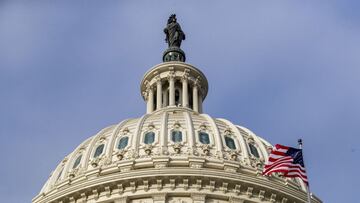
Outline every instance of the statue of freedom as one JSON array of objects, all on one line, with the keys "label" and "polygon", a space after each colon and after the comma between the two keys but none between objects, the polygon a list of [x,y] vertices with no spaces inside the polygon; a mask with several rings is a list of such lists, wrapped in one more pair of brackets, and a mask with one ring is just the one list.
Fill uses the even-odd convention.
[{"label": "statue of freedom", "polygon": [[166,28],[165,27],[164,31],[166,35],[165,41],[168,43],[169,47],[176,47],[180,48],[182,40],[185,40],[185,34],[182,30],[180,26],[177,22],[176,16],[177,15],[173,14],[169,17]]}]

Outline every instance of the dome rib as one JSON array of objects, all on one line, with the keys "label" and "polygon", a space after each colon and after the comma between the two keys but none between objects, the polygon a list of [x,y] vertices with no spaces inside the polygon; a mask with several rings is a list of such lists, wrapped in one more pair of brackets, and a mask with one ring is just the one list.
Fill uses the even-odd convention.
[{"label": "dome rib", "polygon": [[145,114],[139,119],[134,133],[132,137],[134,138],[132,140],[131,138],[132,147],[134,151],[133,150],[133,155],[134,157],[138,157],[139,145],[141,134],[141,130],[146,119],[147,118],[151,115],[149,114]]},{"label": "dome rib", "polygon": [[164,154],[165,151],[167,151],[167,129],[168,113],[166,112],[164,112],[162,117],[161,118],[161,125],[160,136],[159,134],[160,138],[159,138],[160,140],[160,154]]},{"label": "dome rib", "polygon": [[200,116],[201,116],[207,120],[210,124],[210,125],[213,130],[215,137],[215,145],[217,149],[217,153],[219,157],[223,157],[223,142],[220,133],[219,129],[216,124],[214,119],[212,118],[207,114],[200,114]]},{"label": "dome rib", "polygon": [[[73,161],[77,156],[79,153],[81,149],[85,149],[87,144],[93,139],[89,138],[88,139],[79,145],[72,153],[68,155],[69,158],[65,164],[63,173],[64,173],[65,178],[68,174],[71,166],[71,163],[73,163]],[[79,167],[83,167],[84,165],[84,160],[81,160],[79,166]]]},{"label": "dome rib", "polygon": [[222,121],[227,125],[231,128],[231,129],[236,135],[240,143],[241,147],[242,148],[240,153],[242,154],[242,159],[244,162],[245,163],[249,163],[249,154],[247,149],[246,142],[244,139],[244,138],[238,128],[231,122],[227,120],[222,118],[220,118],[216,119]]},{"label": "dome rib", "polygon": [[195,138],[196,134],[194,128],[193,122],[191,118],[190,113],[186,111],[184,111],[183,114],[186,121],[187,127],[189,129],[187,129],[189,136],[189,147],[191,150],[191,154],[195,153],[194,152],[195,145],[195,141],[196,139]]},{"label": "dome rib", "polygon": [[110,137],[109,143],[106,153],[109,156],[107,157],[112,157],[113,151],[115,147],[115,143],[117,136],[119,133],[122,127],[130,120],[132,119],[127,119],[123,121],[122,121],[116,125],[116,126],[113,131],[112,135]]},{"label": "dome rib", "polygon": [[[104,132],[106,132],[109,128],[113,127],[111,125],[110,127],[102,129],[102,130],[93,137],[91,141],[84,154],[84,165],[83,165],[86,170],[88,167],[91,154],[94,147],[94,146],[98,140],[98,138],[102,136]],[[106,148],[106,145],[105,146]]]},{"label": "dome rib", "polygon": [[258,139],[258,135],[257,137],[253,132],[246,128],[242,127],[238,125],[236,126],[240,128],[241,128],[246,131],[249,135],[250,136],[253,138],[256,143],[258,143],[258,147],[259,146],[261,150],[259,150],[262,155],[262,157],[264,158],[264,162],[266,160],[268,160],[268,156],[267,152],[266,154],[267,150],[264,146],[264,144],[260,141],[262,140]]}]

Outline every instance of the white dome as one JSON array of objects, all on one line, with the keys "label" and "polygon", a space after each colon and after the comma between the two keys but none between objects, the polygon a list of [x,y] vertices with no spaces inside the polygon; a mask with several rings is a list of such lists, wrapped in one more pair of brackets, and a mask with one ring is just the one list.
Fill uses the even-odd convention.
[{"label": "white dome", "polygon": [[[146,73],[141,84],[141,89],[143,96],[147,103],[147,114],[138,119],[129,119],[108,127],[83,142],[58,165],[42,189],[39,195],[33,199],[33,203],[46,203],[50,202],[63,203],[93,202],[116,203],[140,203],[189,202],[217,202],[221,203],[234,202],[305,202],[307,197],[303,183],[295,179],[289,179],[274,175],[270,177],[265,177],[261,175],[263,164],[268,158],[268,152],[272,147],[269,143],[246,128],[236,125],[225,119],[216,119],[202,113],[202,102],[205,98],[208,90],[207,80],[201,71],[190,65],[180,62],[167,62],[156,66]],[[314,202],[322,202],[314,196]]]},{"label": "white dome", "polygon": [[[256,173],[258,169],[258,164],[263,164],[267,158],[268,154],[267,150],[273,146],[247,129],[236,125],[224,119],[215,119],[206,114],[201,114],[182,108],[169,108],[161,111],[152,113],[136,119],[129,119],[103,129],[96,135],[88,139],[81,144],[60,163],[44,188],[41,192],[47,193],[56,185],[71,178],[73,179],[95,169],[99,168],[103,170],[112,165],[117,165],[130,160],[136,160],[140,159],[151,161],[154,157],[163,156],[168,156],[170,159],[168,165],[172,166],[172,158],[176,162],[180,160],[188,161],[190,157],[198,157],[204,160],[205,165],[212,162],[217,163],[221,163],[228,161],[240,168],[241,166],[251,171]],[[181,141],[175,143],[171,138],[174,131],[181,132]],[[154,132],[154,139],[153,143],[146,144],[145,136],[150,132]],[[127,144],[124,148],[119,149],[119,146],[121,138],[128,139]],[[98,157],[94,158],[96,149],[101,145],[105,146]],[[151,163],[148,167],[158,167],[157,163]],[[228,143],[228,147],[224,139],[232,139]],[[251,154],[250,145],[254,147]],[[80,163],[75,161],[81,157]]]}]

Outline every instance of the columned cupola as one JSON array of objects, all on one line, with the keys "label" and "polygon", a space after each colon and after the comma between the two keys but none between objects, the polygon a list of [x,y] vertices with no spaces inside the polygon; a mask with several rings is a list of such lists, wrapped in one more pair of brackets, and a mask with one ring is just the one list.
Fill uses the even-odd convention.
[{"label": "columned cupola", "polygon": [[151,113],[158,110],[171,107],[179,107],[191,109],[196,112],[202,113],[202,104],[208,92],[208,83],[206,78],[202,72],[196,68],[186,63],[172,61],[174,62],[164,62],[154,67],[146,73],[141,83],[141,91],[144,99],[147,103],[147,113]]},{"label": "columned cupola", "polygon": [[163,30],[166,35],[165,41],[168,43],[168,47],[163,54],[163,63],[156,66],[146,73],[141,83],[141,92],[147,104],[147,114],[165,108],[178,107],[187,108],[199,113],[202,113],[202,104],[207,94],[208,88],[208,83],[204,74],[199,70],[193,66],[185,63],[185,52],[180,48],[182,40],[185,40],[185,34],[177,22],[176,15],[174,14],[169,17],[166,28]]}]

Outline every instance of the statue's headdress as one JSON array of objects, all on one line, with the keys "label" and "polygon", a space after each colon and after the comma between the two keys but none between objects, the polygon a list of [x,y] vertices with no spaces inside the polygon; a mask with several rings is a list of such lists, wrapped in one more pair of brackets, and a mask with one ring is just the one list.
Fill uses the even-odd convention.
[{"label": "statue's headdress", "polygon": [[168,20],[168,24],[170,24],[172,21],[172,19],[176,19],[176,14],[171,14]]}]

